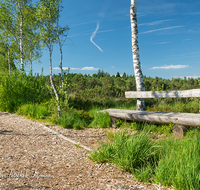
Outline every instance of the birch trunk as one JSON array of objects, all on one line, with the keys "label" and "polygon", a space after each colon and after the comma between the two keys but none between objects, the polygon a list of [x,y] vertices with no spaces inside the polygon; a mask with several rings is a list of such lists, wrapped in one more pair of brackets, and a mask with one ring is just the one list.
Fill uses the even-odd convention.
[{"label": "birch trunk", "polygon": [[24,16],[20,15],[20,55],[21,67],[21,71],[24,71],[23,54],[23,17]]},{"label": "birch trunk", "polygon": [[[139,50],[138,39],[138,35],[137,18],[136,12],[137,10],[137,5],[136,0],[131,0],[130,15],[131,24],[132,38],[132,45],[133,61],[135,76],[136,81],[136,85],[137,91],[145,91],[145,87],[143,81],[143,76],[140,63]],[[144,111],[145,109],[145,99],[137,99],[137,106],[136,110],[139,110]]]},{"label": "birch trunk", "polygon": [[[60,99],[57,89],[56,89],[52,74],[52,52],[51,45],[49,45],[49,49],[50,61],[50,80],[51,86],[53,89],[54,93],[56,97],[57,102],[58,102],[60,101]],[[57,107],[58,116],[61,116],[62,112],[61,114],[61,110],[59,104],[57,103]]]},{"label": "birch trunk", "polygon": [[63,82],[64,84],[63,79],[63,75],[62,62],[63,57],[62,50],[62,46],[59,36],[58,28],[58,24],[56,25],[55,23],[55,25],[57,36],[58,41],[60,50],[60,57],[61,55],[60,60],[60,64],[61,74],[61,78],[62,90],[63,88]]},{"label": "birch trunk", "polygon": [[9,74],[11,74],[11,70],[10,61],[10,38],[9,36],[8,47],[8,62]]},{"label": "birch trunk", "polygon": [[32,75],[32,53],[30,53],[30,59],[29,57],[30,63],[30,67],[31,77]]}]

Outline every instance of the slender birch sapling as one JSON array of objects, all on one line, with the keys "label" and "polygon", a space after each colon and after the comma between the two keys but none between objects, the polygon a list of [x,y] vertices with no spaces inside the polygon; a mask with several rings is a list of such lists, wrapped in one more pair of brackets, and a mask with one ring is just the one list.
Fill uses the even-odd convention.
[{"label": "slender birch sapling", "polygon": [[65,41],[67,37],[67,32],[69,29],[69,27],[68,26],[64,27],[60,27],[59,24],[59,19],[62,6],[61,8],[60,3],[62,3],[62,0],[59,0],[58,3],[57,12],[58,10],[56,23],[54,23],[55,28],[56,30],[57,40],[59,45],[60,53],[60,64],[61,74],[61,78],[62,90],[63,88],[64,83],[63,78],[63,70],[62,63],[63,57],[62,48]]},{"label": "slender birch sapling", "polygon": [[40,34],[41,40],[43,44],[49,51],[50,71],[50,82],[58,103],[57,104],[57,112],[60,117],[62,115],[61,111],[59,103],[60,103],[60,97],[55,85],[52,74],[52,57],[53,47],[56,42],[56,31],[54,25],[56,23],[57,17],[57,8],[58,0],[40,0],[38,4],[38,18],[40,22]]}]

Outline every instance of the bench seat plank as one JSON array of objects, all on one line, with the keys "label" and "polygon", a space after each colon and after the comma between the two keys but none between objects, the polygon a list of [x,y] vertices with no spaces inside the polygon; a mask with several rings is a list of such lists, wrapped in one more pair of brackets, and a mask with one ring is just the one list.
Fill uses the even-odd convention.
[{"label": "bench seat plank", "polygon": [[159,124],[169,124],[171,121],[171,123],[183,125],[188,126],[193,126],[197,127],[200,126],[200,114],[192,113],[185,113],[165,112],[160,112],[140,111],[130,110],[116,109],[106,109],[99,112],[108,112],[110,116],[117,118],[128,120],[131,120],[143,122],[149,122]]},{"label": "bench seat plank", "polygon": [[129,91],[125,92],[125,97],[128,98],[183,98],[196,97],[200,97],[200,89],[194,89],[190,90],[176,91]]}]

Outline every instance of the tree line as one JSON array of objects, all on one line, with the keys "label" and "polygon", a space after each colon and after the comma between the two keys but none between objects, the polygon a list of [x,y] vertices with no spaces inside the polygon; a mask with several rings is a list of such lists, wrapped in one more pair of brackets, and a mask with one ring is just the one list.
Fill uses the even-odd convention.
[{"label": "tree line", "polygon": [[[70,86],[70,94],[79,95],[84,99],[91,99],[95,96],[101,98],[125,98],[125,91],[137,91],[135,77],[134,75],[128,75],[124,72],[122,76],[118,71],[116,75],[112,75],[102,70],[100,70],[92,75],[83,74],[79,73],[64,73],[64,78]],[[146,91],[160,91],[181,90],[194,89],[199,88],[200,83],[200,79],[186,78],[180,79],[182,78],[165,79],[157,77],[153,78],[154,77],[148,77],[144,75],[143,78]],[[60,74],[58,75],[54,75],[55,82],[57,86],[61,85],[60,78]],[[48,76],[44,76],[47,78],[48,79]]]}]

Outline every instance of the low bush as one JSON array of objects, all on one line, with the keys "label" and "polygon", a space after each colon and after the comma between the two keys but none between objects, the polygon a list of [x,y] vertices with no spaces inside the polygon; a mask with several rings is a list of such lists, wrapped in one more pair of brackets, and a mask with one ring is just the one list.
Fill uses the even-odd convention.
[{"label": "low bush", "polygon": [[94,115],[94,118],[91,124],[90,123],[90,127],[97,128],[106,128],[111,126],[111,119],[110,115],[106,112],[105,113],[101,112],[97,113]]},{"label": "low bush", "polygon": [[23,115],[28,117],[29,118],[40,119],[44,119],[49,115],[49,111],[47,106],[46,105],[32,104],[25,104],[21,106],[20,106],[17,111],[16,113],[20,115]]}]

